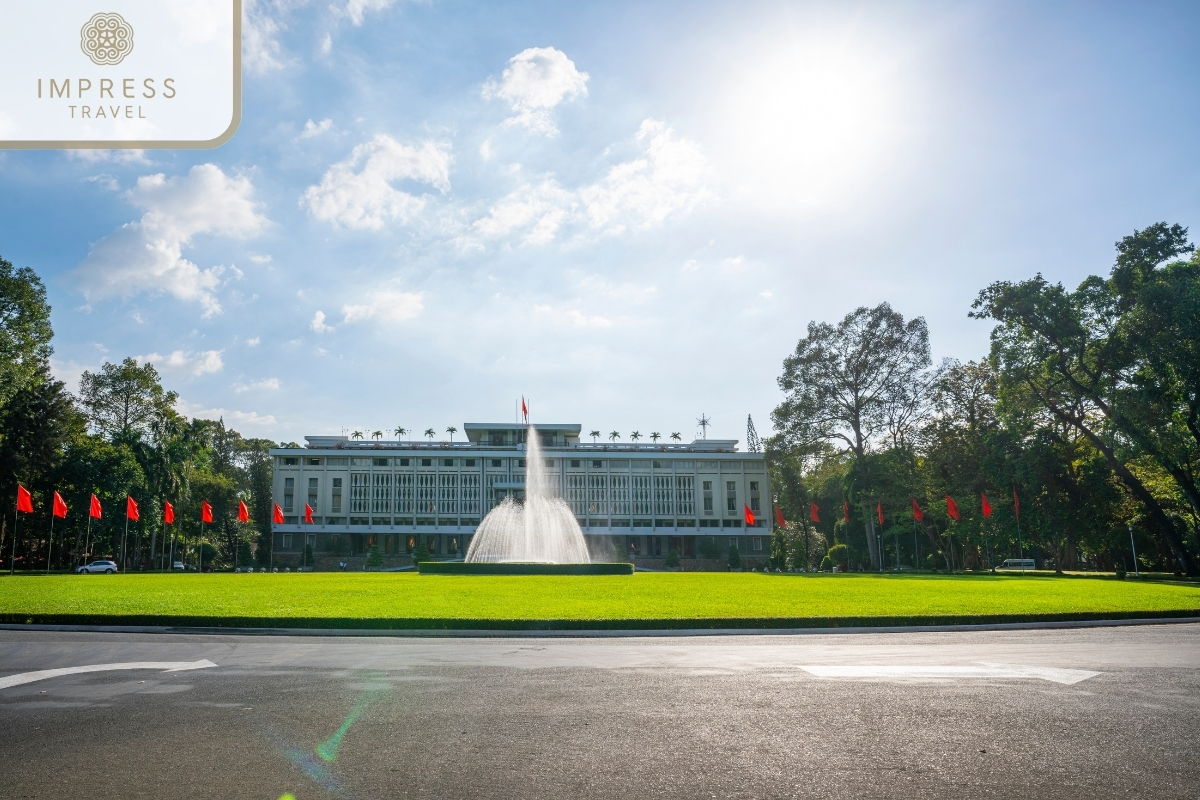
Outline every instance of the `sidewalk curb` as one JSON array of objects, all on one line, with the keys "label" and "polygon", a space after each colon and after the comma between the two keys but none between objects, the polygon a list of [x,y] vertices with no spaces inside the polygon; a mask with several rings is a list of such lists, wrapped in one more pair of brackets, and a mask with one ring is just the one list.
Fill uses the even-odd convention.
[{"label": "sidewalk curb", "polygon": [[1200,616],[1190,617],[1041,621],[1000,623],[816,628],[739,628],[523,630],[470,629],[236,628],[185,626],[143,626],[0,623],[0,631],[60,632],[248,636],[432,638],[635,638],[768,635],[784,636],[805,635],[876,634],[1073,629],[1182,624],[1200,624]]}]

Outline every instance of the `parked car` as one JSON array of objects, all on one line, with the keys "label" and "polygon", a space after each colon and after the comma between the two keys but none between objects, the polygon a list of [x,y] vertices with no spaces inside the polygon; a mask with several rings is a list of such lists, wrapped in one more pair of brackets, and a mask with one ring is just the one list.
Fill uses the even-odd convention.
[{"label": "parked car", "polygon": [[185,569],[183,562],[179,561],[175,561],[172,566],[172,569],[175,570],[181,571]]},{"label": "parked car", "polygon": [[98,560],[79,567],[75,570],[78,574],[95,573],[103,573],[110,574],[114,573],[118,570],[118,566],[114,561],[108,560]]}]

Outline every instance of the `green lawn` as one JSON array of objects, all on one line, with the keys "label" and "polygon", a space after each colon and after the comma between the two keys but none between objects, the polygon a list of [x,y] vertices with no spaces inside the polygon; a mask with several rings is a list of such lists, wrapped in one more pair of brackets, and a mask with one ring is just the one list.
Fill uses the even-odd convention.
[{"label": "green lawn", "polygon": [[82,622],[120,624],[261,625],[291,627],[567,627],[742,627],[890,624],[1185,615],[1200,614],[1200,585],[1192,583],[1118,581],[1107,577],[796,575],[743,573],[638,573],[632,576],[568,577],[538,576],[504,577],[421,576],[413,573],[199,574],[195,575],[69,575],[0,577],[0,622]]}]

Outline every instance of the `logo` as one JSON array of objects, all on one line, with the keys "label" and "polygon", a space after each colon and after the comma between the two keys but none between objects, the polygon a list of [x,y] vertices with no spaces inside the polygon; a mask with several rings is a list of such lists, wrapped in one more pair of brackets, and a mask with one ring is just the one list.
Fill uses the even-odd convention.
[{"label": "logo", "polygon": [[118,65],[133,49],[133,29],[118,13],[97,13],[81,28],[81,49],[97,65]]}]

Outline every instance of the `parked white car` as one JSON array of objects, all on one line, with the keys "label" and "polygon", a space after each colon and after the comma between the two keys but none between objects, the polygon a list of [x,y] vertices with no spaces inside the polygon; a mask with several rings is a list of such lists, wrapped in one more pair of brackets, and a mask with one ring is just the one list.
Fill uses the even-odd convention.
[{"label": "parked white car", "polygon": [[78,567],[75,571],[79,574],[94,573],[103,573],[110,574],[114,573],[118,570],[118,566],[114,561],[108,560],[97,560],[89,564]]},{"label": "parked white car", "polygon": [[184,571],[185,567],[182,561],[177,561],[173,563],[172,569],[178,571]]}]

